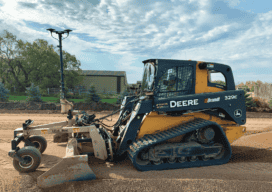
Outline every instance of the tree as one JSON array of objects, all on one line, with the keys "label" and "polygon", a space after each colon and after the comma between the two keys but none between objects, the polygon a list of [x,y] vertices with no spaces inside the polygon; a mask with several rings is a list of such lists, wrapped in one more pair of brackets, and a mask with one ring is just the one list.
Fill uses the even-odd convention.
[{"label": "tree", "polygon": [[[34,82],[39,85],[42,90],[47,89],[45,88],[51,87],[60,88],[60,57],[57,50],[56,52],[51,44],[49,47],[47,41],[41,39],[37,39],[32,45],[27,43],[25,45],[25,50],[24,55],[29,58],[26,60],[31,63],[34,69],[31,73],[31,82]],[[69,88],[74,88],[74,86],[81,82],[83,77],[78,74],[81,74],[81,69],[79,68],[81,64],[74,55],[72,55],[67,52],[63,51],[63,59],[64,77],[65,86]]]},{"label": "tree", "polygon": [[[6,30],[4,36],[0,38],[1,48],[0,73],[1,77],[4,77],[0,80],[3,82],[10,88],[15,85],[19,90],[19,92],[25,92],[25,88],[30,86],[31,82],[32,82],[39,86],[43,91],[47,88],[53,87],[58,88],[60,87],[60,63],[59,54],[55,49],[54,45],[48,45],[48,42],[42,39],[36,39],[33,43],[25,42],[21,40],[17,40],[16,37],[7,31]],[[82,82],[84,76],[80,76],[81,72],[80,67],[81,63],[77,60],[75,56],[63,51],[63,58],[65,81],[65,85],[68,85],[69,88],[72,88],[76,85]]]},{"label": "tree", "polygon": [[218,80],[214,80],[216,81],[211,81],[211,83],[215,83],[221,85],[226,86],[226,83],[224,81]]},{"label": "tree", "polygon": [[95,87],[93,86],[91,86],[86,95],[84,99],[84,102],[88,103],[95,102],[99,102],[101,100],[99,96],[96,94]]},{"label": "tree", "polygon": [[39,89],[39,87],[38,86],[34,86],[33,82],[32,84],[28,90],[27,91],[27,101],[42,102],[41,95]]},{"label": "tree", "polygon": [[45,40],[37,39],[37,40],[32,43],[34,44],[32,44],[28,42],[24,43],[21,39],[18,43],[18,45],[22,51],[21,50],[21,55],[24,59],[24,60],[23,64],[19,67],[21,67],[24,73],[25,81],[25,85],[28,87],[31,81],[42,88],[45,88],[43,84],[57,84],[58,82],[56,79],[58,72],[57,73],[58,67],[57,69],[58,56],[56,52],[54,50],[53,46],[48,46],[48,44]]},{"label": "tree", "polygon": [[1,102],[6,101],[8,101],[9,95],[9,90],[5,88],[3,83],[1,81],[0,83],[0,100]]},{"label": "tree", "polygon": [[4,36],[0,37],[0,42],[1,46],[0,49],[1,65],[1,69],[0,73],[3,78],[3,82],[8,86],[6,87],[11,87],[11,85],[15,85],[15,84],[19,87],[19,91],[20,90],[24,89],[24,85],[20,80],[18,77],[18,73],[20,73],[20,69],[17,63],[18,63],[17,58],[19,53],[17,48],[16,47],[16,36],[12,35],[12,34],[5,30]]},{"label": "tree", "polygon": [[77,60],[75,56],[70,54],[67,52],[63,51],[63,61],[64,69],[68,69],[64,71],[64,80],[65,86],[67,86],[69,88],[73,88],[77,85],[82,83],[84,77],[80,74],[82,74],[82,70],[79,67],[81,66],[81,62],[78,60]]},{"label": "tree", "polygon": [[256,107],[257,106],[256,103],[254,103],[252,98],[248,96],[250,96],[251,95],[247,94],[247,92],[248,91],[244,90],[245,94],[244,94],[246,106],[247,108],[252,107]]}]

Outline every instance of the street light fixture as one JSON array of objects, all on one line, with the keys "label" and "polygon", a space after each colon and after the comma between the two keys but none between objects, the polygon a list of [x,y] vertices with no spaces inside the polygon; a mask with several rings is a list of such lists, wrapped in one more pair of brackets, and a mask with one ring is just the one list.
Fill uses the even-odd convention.
[{"label": "street light fixture", "polygon": [[56,31],[55,29],[49,28],[50,29],[46,29],[51,32],[51,36],[55,39],[52,35],[53,32],[57,34],[58,34],[59,38],[59,39],[56,40],[59,40],[59,46],[56,46],[60,48],[60,54],[61,70],[61,95],[60,93],[61,99],[64,99],[65,97],[64,83],[63,72],[63,65],[62,50],[62,34],[66,33],[68,34],[66,38],[69,36],[69,32],[73,31],[69,29],[67,29],[63,31]]}]

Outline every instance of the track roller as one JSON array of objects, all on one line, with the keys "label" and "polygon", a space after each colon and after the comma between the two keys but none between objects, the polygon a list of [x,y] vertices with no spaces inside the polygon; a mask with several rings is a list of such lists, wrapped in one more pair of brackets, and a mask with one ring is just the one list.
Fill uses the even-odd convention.
[{"label": "track roller", "polygon": [[183,157],[179,157],[178,160],[179,163],[183,163],[186,162],[186,157],[184,155]]},{"label": "track roller", "polygon": [[189,156],[189,161],[192,162],[194,162],[198,160],[198,157],[196,156],[191,156],[190,158]]},{"label": "track roller", "polygon": [[178,160],[174,157],[169,157],[171,158],[167,158],[167,162],[170,164],[172,164],[176,163],[176,160]]}]

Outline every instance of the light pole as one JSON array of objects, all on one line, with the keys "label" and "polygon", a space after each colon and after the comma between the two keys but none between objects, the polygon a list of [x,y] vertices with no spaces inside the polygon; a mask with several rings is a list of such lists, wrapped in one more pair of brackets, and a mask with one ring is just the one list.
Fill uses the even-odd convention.
[{"label": "light pole", "polygon": [[69,29],[67,29],[63,31],[55,31],[55,29],[49,28],[50,29],[46,29],[51,32],[51,36],[55,39],[57,39],[52,36],[52,32],[56,33],[57,35],[58,33],[59,39],[59,46],[56,46],[60,48],[60,55],[61,71],[61,92],[60,96],[62,100],[63,99],[65,98],[64,82],[63,73],[63,66],[62,51],[62,38],[61,40],[62,34],[66,33],[68,34],[66,38],[69,36],[69,32],[73,31]]}]

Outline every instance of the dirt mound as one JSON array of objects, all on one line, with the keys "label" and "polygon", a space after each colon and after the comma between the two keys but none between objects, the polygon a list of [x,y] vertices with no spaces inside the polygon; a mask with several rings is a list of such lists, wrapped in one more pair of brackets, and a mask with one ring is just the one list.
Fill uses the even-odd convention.
[{"label": "dirt mound", "polygon": [[268,100],[267,99],[263,99],[259,97],[253,97],[253,102],[258,106],[254,107],[251,107],[247,108],[247,111],[250,112],[259,112],[268,113],[272,113],[272,107],[271,109],[270,104]]},{"label": "dirt mound", "polygon": [[252,112],[267,113],[272,113],[272,109],[265,108],[253,107],[249,107],[249,109],[248,107],[246,111],[248,112]]},{"label": "dirt mound", "polygon": [[253,102],[256,103],[257,107],[261,108],[265,108],[270,109],[269,102],[267,99],[263,99],[259,97],[253,97]]}]

